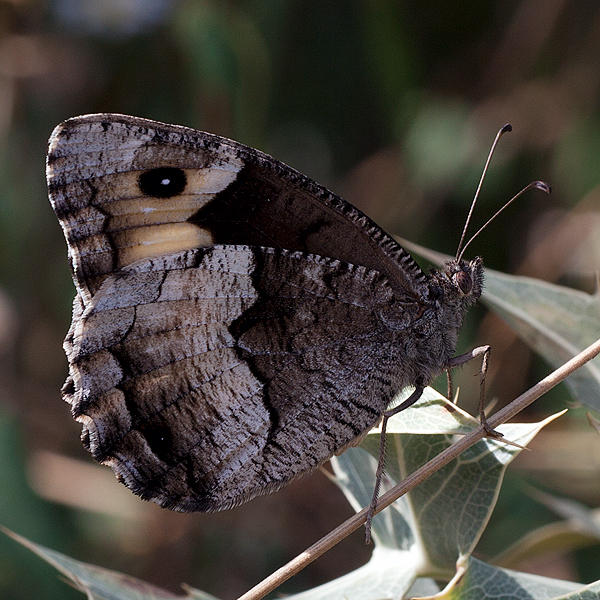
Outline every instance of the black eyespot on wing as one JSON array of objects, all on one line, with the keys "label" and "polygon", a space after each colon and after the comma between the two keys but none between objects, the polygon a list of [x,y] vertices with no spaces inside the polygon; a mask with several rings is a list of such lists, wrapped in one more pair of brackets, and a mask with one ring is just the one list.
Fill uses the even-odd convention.
[{"label": "black eyespot on wing", "polygon": [[149,423],[139,428],[140,433],[144,436],[153,453],[157,455],[162,460],[168,463],[172,462],[173,454],[173,438],[171,430],[168,425],[156,423]]},{"label": "black eyespot on wing", "polygon": [[144,195],[162,198],[169,198],[178,195],[184,191],[187,183],[184,171],[178,168],[172,167],[162,167],[143,172],[139,177],[138,183],[141,191]]}]

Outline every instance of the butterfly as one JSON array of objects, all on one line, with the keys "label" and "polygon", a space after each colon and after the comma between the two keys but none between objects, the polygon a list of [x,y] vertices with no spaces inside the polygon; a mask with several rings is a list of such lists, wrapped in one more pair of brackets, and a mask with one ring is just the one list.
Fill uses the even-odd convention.
[{"label": "butterfly", "polygon": [[424,273],[407,251],[358,209],[312,180],[266,154],[230,140],[195,130],[124,115],[96,114],[69,119],[54,129],[48,145],[47,178],[50,201],[64,231],[76,291],[72,322],[64,344],[70,371],[62,392],[82,430],[82,441],[98,462],[109,465],[124,484],[143,498],[177,511],[219,511],[277,490],[360,441],[384,414],[399,389],[414,385],[413,403],[431,380],[451,364],[464,314],[482,293],[483,269],[482,259],[449,261],[442,269]]}]

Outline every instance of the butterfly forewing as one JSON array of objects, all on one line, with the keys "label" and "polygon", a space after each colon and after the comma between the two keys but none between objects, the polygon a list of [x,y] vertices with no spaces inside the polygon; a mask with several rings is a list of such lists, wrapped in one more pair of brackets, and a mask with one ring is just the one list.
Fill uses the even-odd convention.
[{"label": "butterfly forewing", "polygon": [[[107,275],[135,261],[149,256],[216,244],[245,244],[305,251],[378,270],[386,274],[394,286],[407,292],[419,292],[426,277],[407,252],[357,209],[293,169],[260,152],[233,141],[190,129],[126,116],[101,114],[70,119],[56,128],[50,140],[47,167],[50,197],[70,244],[71,258],[79,290],[86,302]],[[179,183],[174,179],[177,172],[183,177]]]}]

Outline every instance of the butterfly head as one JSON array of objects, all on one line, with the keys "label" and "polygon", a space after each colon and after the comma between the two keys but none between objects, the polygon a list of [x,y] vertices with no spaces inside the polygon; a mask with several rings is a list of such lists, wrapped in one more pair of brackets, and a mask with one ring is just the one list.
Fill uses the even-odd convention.
[{"label": "butterfly head", "polygon": [[484,276],[483,271],[483,262],[481,257],[476,257],[469,262],[462,260],[456,260],[448,261],[440,271],[436,271],[432,273],[433,279],[444,292],[445,302],[452,304],[461,305],[465,308],[475,303],[480,297],[482,293]]},{"label": "butterfly head", "polygon": [[469,298],[475,301],[480,298],[483,288],[483,262],[481,257],[476,257],[468,263],[461,261],[457,263],[451,263],[450,268],[450,276],[453,284],[457,288],[464,298]]}]

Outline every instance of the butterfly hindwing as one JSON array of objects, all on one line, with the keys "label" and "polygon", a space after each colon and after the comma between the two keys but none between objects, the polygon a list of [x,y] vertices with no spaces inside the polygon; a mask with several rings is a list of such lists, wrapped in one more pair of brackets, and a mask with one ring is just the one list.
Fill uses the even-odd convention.
[{"label": "butterfly hindwing", "polygon": [[388,303],[392,292],[386,279],[376,272],[321,257],[283,250],[237,246],[215,246],[143,261],[106,278],[72,332],[70,360],[71,378],[64,392],[84,430],[84,439],[96,459],[111,465],[121,479],[142,496],[178,510],[219,510],[280,487],[300,474],[310,471],[365,432],[376,422],[402,380],[396,336],[378,326],[378,311]]}]

